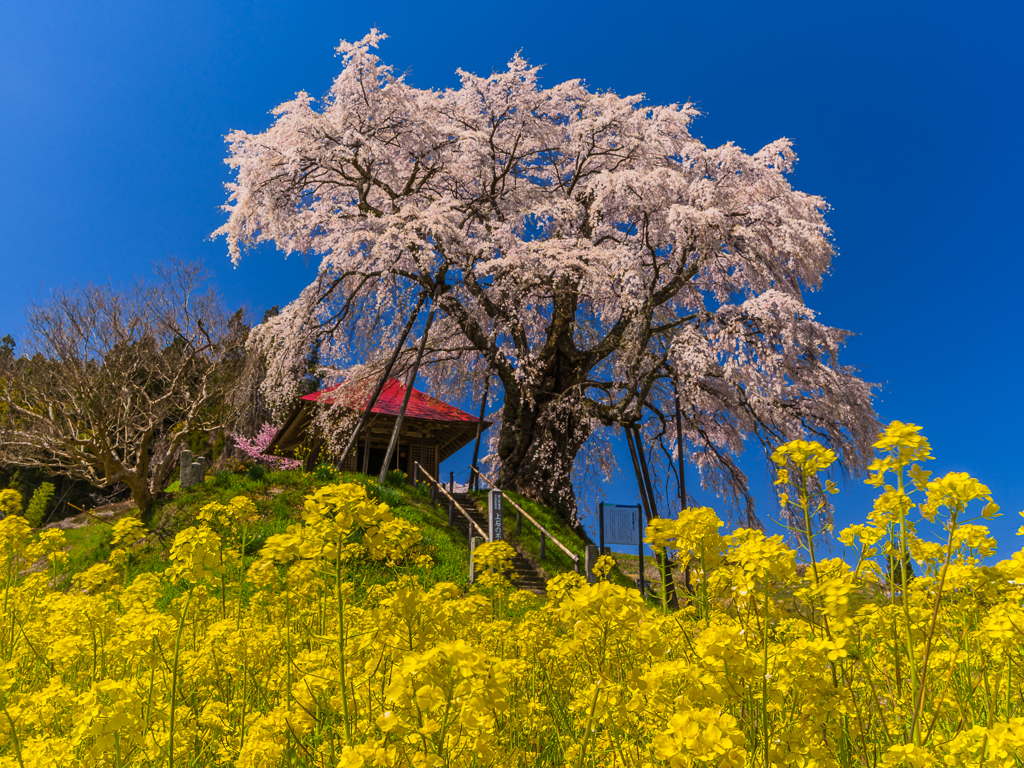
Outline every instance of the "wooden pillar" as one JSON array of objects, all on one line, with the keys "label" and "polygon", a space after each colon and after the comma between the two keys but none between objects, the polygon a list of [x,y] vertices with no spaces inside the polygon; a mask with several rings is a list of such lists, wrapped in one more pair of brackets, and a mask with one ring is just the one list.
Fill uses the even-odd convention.
[{"label": "wooden pillar", "polygon": [[429,470],[426,463],[426,430],[425,427],[421,434],[419,456],[419,462],[424,468]]},{"label": "wooden pillar", "polygon": [[597,577],[593,570],[594,567],[600,554],[598,547],[593,545],[586,545],[584,550],[585,560],[585,577],[588,584],[593,584],[597,582]]},{"label": "wooden pillar", "polygon": [[304,471],[309,472],[313,471],[316,468],[323,444],[323,440],[318,435],[311,443],[309,452],[304,463]]}]

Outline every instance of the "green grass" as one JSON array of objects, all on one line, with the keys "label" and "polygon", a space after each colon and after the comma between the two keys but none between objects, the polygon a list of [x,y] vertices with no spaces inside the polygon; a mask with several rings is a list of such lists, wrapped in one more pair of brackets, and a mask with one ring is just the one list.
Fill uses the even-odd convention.
[{"label": "green grass", "polygon": [[[612,553],[620,570],[625,573],[628,581],[632,586],[636,586],[636,578],[639,572],[639,559],[638,554]],[[645,552],[644,559],[644,572],[648,589],[660,587],[661,575],[655,556]],[[681,589],[684,582],[684,578],[677,564],[673,564],[672,568],[673,580]]]},{"label": "green grass", "polygon": [[70,546],[68,553],[69,558],[65,571],[68,576],[72,576],[85,570],[97,563],[105,561],[109,556],[112,537],[112,526],[104,522],[94,521],[82,527],[70,529],[65,531],[66,546]]},{"label": "green grass", "polygon": [[[145,518],[152,532],[134,551],[129,566],[129,579],[141,573],[165,571],[169,563],[169,551],[175,534],[196,523],[198,513],[205,505],[215,502],[226,503],[239,494],[251,498],[257,509],[257,519],[249,524],[244,562],[248,568],[269,536],[286,532],[288,526],[301,522],[304,498],[322,485],[334,482],[354,482],[365,486],[370,497],[389,506],[393,514],[417,525],[423,539],[415,556],[427,554],[433,559],[430,568],[411,564],[395,566],[369,561],[360,562],[348,576],[358,592],[393,581],[401,575],[416,576],[426,588],[443,581],[468,587],[468,544],[458,531],[447,527],[447,511],[429,502],[429,491],[394,481],[384,485],[365,475],[322,469],[314,473],[291,470],[269,473],[261,480],[245,474],[222,472],[209,478],[202,484],[178,491],[158,502]],[[91,519],[84,527],[66,530],[65,535],[70,548],[64,583],[70,584],[74,576],[107,559],[111,552],[112,524]],[[166,606],[181,591],[178,585],[168,585],[159,604]]]},{"label": "green grass", "polygon": [[[423,538],[419,554],[429,554],[434,564],[429,568],[413,565],[390,566],[365,560],[348,576],[359,592],[377,584],[386,584],[401,575],[417,576],[426,588],[443,580],[464,587],[468,584],[468,545],[460,531],[447,526],[447,507],[442,496],[432,504],[427,486],[414,487],[391,478],[389,483],[379,484],[374,478],[358,473],[340,472],[323,467],[312,473],[295,470],[269,472],[261,479],[242,473],[219,472],[200,485],[178,491],[160,500],[145,520],[154,531],[134,552],[129,568],[129,577],[145,572],[162,572],[169,565],[168,553],[176,533],[195,524],[198,513],[207,503],[227,503],[237,495],[248,496],[256,505],[258,517],[249,527],[244,558],[247,567],[270,536],[285,532],[289,525],[301,522],[304,497],[322,485],[333,482],[353,482],[365,486],[370,497],[389,506],[394,514],[418,526]],[[546,544],[544,560],[540,560],[540,533],[526,518],[522,520],[521,534],[516,534],[516,508],[505,502],[505,534],[552,576],[576,570],[573,560],[549,539]],[[109,557],[112,525],[94,520],[83,527],[65,532],[71,548],[67,574],[68,578]],[[508,495],[580,558],[581,573],[586,542],[552,509],[509,491]],[[635,587],[635,581],[616,569],[611,574],[612,581],[626,587]],[[486,510],[486,490],[472,494],[479,508]],[[168,603],[179,590],[170,586],[161,602]]]}]

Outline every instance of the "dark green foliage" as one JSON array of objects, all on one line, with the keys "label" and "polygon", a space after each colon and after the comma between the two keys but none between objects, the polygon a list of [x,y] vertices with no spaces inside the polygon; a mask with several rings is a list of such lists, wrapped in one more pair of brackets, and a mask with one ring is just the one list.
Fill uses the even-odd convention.
[{"label": "dark green foliage", "polygon": [[26,509],[25,516],[30,525],[34,528],[40,527],[45,519],[46,513],[50,500],[54,493],[55,489],[54,485],[49,482],[43,482],[35,491]]},{"label": "dark green foliage", "polygon": [[908,552],[906,558],[902,562],[901,568],[901,559],[898,553],[892,553],[887,556],[887,572],[886,577],[891,588],[895,590],[902,589],[903,585],[903,569],[905,569],[908,584],[915,577],[912,558]]},{"label": "dark green foliage", "polygon": [[219,488],[228,488],[232,483],[232,473],[227,470],[221,470],[215,474],[213,485]]},{"label": "dark green foliage", "polygon": [[396,488],[392,486],[381,485],[371,480],[366,483],[367,493],[370,497],[381,503],[388,504],[389,507],[398,507],[405,503],[402,493]]},{"label": "dark green foliage", "polygon": [[267,469],[264,465],[256,464],[249,468],[247,475],[249,479],[257,482],[261,482],[265,481],[267,474]]},{"label": "dark green foliage", "polygon": [[93,494],[95,489],[87,482],[53,474],[39,468],[21,468],[0,466],[0,488],[11,488],[19,491],[24,499],[32,499],[34,491],[46,483],[53,484],[55,491],[51,499],[48,517],[42,522],[52,522],[75,516],[79,511],[73,507],[88,509],[94,506]]},{"label": "dark green foliage", "polygon": [[390,470],[385,474],[384,481],[385,485],[393,487],[401,487],[407,485],[407,474],[399,470]]},{"label": "dark green foliage", "polygon": [[315,469],[313,475],[318,482],[324,484],[328,484],[337,482],[338,472],[331,464],[321,463]]}]

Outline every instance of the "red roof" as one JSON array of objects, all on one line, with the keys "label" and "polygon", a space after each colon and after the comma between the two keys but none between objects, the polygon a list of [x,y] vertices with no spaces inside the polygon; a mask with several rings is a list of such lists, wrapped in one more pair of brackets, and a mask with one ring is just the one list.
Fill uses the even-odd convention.
[{"label": "red roof", "polygon": [[[406,412],[406,417],[445,422],[477,422],[478,418],[413,388]],[[373,408],[371,413],[398,416],[406,389],[397,379],[390,379],[383,389]],[[339,384],[302,397],[302,400],[317,402],[322,400],[330,405],[337,401],[333,392],[343,385]],[[353,393],[351,407],[364,407],[369,398],[369,393]]]}]

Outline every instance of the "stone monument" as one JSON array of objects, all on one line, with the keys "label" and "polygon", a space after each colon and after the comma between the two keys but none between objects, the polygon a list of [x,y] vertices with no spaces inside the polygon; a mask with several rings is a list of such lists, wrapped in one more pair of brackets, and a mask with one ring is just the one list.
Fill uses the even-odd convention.
[{"label": "stone monument", "polygon": [[180,456],[180,488],[184,489],[204,482],[206,469],[207,460],[203,457],[198,457],[194,462],[192,452],[188,450],[182,450]]}]

